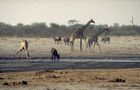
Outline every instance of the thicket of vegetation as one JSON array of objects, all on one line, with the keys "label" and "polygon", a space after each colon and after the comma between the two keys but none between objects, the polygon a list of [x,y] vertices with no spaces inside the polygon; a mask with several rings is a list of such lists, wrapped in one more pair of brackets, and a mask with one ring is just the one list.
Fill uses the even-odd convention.
[{"label": "thicket of vegetation", "polygon": [[[15,26],[11,25],[1,22],[0,23],[0,36],[3,37],[51,37],[55,36],[68,37],[72,34],[71,33],[78,29],[78,28],[82,26],[82,24],[81,24],[74,23],[79,21],[72,21],[72,20],[68,22],[69,24],[68,26],[64,25],[60,25],[56,23],[51,23],[49,27],[48,27],[46,23],[41,23],[43,22],[37,23],[33,23],[30,25],[25,25],[21,23],[20,23],[16,25]],[[126,36],[131,35],[135,36],[136,35],[140,35],[140,26],[136,25],[121,25],[121,26],[117,23],[115,23],[111,26],[106,25],[110,30],[110,32],[108,33],[102,34],[105,35],[113,35],[120,36],[124,35]],[[87,36],[87,35],[92,34],[102,29],[104,25],[97,25],[91,24],[87,29],[85,33],[84,31],[84,35]]]}]

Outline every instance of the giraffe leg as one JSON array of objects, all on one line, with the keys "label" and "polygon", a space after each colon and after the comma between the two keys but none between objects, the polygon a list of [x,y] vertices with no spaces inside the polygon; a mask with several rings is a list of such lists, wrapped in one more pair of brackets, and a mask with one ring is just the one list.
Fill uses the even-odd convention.
[{"label": "giraffe leg", "polygon": [[16,54],[21,54],[21,53],[23,49],[22,47],[20,50],[16,52],[15,56],[12,58],[14,58],[18,55]]},{"label": "giraffe leg", "polygon": [[19,52],[19,57],[21,57],[21,54],[23,50]]},{"label": "giraffe leg", "polygon": [[72,50],[74,53],[74,46],[72,44]]},{"label": "giraffe leg", "polygon": [[21,52],[22,54],[23,48],[19,53],[18,51],[19,57],[21,57]]},{"label": "giraffe leg", "polygon": [[86,48],[89,48],[91,52],[91,50],[90,43],[88,43],[87,45],[86,43]]},{"label": "giraffe leg", "polygon": [[27,58],[30,59],[31,59],[29,52],[27,52]]},{"label": "giraffe leg", "polygon": [[72,45],[70,45],[71,47],[71,52],[72,50]]},{"label": "giraffe leg", "polygon": [[88,44],[86,44],[85,52],[86,52],[86,48],[88,48]]},{"label": "giraffe leg", "polygon": [[98,42],[97,43],[97,44],[99,48],[101,54],[102,54],[100,46]]},{"label": "giraffe leg", "polygon": [[30,56],[29,52],[26,50],[24,50],[25,53],[28,60],[31,59]]},{"label": "giraffe leg", "polygon": [[71,44],[71,51],[74,52],[73,41]]},{"label": "giraffe leg", "polygon": [[89,44],[90,51],[91,53],[91,44]]},{"label": "giraffe leg", "polygon": [[21,53],[23,49],[22,47],[20,50],[16,52],[16,56],[18,54],[22,54]]},{"label": "giraffe leg", "polygon": [[96,42],[94,42],[93,51],[94,53],[94,48],[96,44]]},{"label": "giraffe leg", "polygon": [[23,49],[22,47],[20,50],[16,52],[16,56],[19,52],[20,54]]},{"label": "giraffe leg", "polygon": [[88,44],[86,44],[86,48],[88,48]]},{"label": "giraffe leg", "polygon": [[82,38],[80,38],[80,50],[82,53]]}]

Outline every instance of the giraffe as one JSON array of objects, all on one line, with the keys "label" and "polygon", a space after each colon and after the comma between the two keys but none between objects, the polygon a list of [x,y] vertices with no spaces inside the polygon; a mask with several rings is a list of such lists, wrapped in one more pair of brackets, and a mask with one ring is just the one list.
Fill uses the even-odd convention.
[{"label": "giraffe", "polygon": [[93,43],[94,41],[93,51],[94,49],[94,48],[96,44],[96,42],[98,46],[101,54],[102,54],[100,46],[98,42],[98,36],[102,34],[103,32],[108,31],[110,30],[104,27],[102,31],[101,29],[101,31],[96,33],[93,35],[88,36],[86,39],[86,47],[89,47],[91,52],[91,46]]},{"label": "giraffe", "polygon": [[16,56],[17,54],[22,52],[23,49],[26,55],[27,59],[30,59],[30,56],[28,50],[28,44],[27,40],[22,40],[20,43],[21,47],[19,51],[17,51]]},{"label": "giraffe", "polygon": [[90,20],[84,25],[81,27],[77,29],[79,30],[77,30],[71,34],[70,39],[71,52],[72,51],[74,51],[74,47],[73,47],[75,39],[79,39],[80,37],[80,51],[82,51],[82,43],[83,33],[90,24],[91,23],[95,23],[92,19]]}]

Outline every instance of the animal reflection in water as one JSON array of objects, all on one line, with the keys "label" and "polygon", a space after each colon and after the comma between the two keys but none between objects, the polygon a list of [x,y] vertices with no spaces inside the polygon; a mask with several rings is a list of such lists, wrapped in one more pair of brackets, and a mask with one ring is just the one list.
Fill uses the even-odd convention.
[{"label": "animal reflection in water", "polygon": [[51,56],[52,61],[57,59],[58,61],[60,58],[60,54],[58,54],[57,50],[54,48],[52,48],[51,50],[52,58]]},{"label": "animal reflection in water", "polygon": [[20,50],[18,51],[17,51],[16,55],[19,54],[21,54],[22,50],[23,52],[23,49],[26,55],[26,57],[29,61],[30,58],[31,60],[30,55],[28,51],[28,44],[27,40],[24,40],[20,42],[21,46]]}]

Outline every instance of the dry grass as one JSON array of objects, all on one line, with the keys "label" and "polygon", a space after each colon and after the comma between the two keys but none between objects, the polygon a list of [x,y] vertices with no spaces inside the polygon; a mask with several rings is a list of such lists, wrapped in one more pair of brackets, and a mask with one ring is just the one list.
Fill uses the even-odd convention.
[{"label": "dry grass", "polygon": [[[131,36],[127,36],[115,37],[113,36],[112,35],[110,44],[101,42],[101,36],[99,39],[99,43],[101,47],[101,49],[103,53],[101,55],[98,46],[95,47],[94,52],[89,50],[90,49],[85,47],[85,43],[83,40],[83,52],[80,52],[79,44],[79,40],[76,40],[75,42],[74,49],[75,47],[75,52],[71,52],[71,49],[69,45],[64,45],[64,42],[63,42],[59,44],[55,44],[54,40],[51,38],[1,38],[0,41],[0,57],[9,57],[9,58],[14,56],[17,50],[19,50],[20,46],[20,41],[23,39],[25,39],[29,41],[29,52],[31,53],[31,57],[49,57],[49,59],[51,55],[50,52],[51,48],[55,48],[60,52],[61,56],[61,57],[66,58],[86,58],[103,57],[140,57],[140,37],[138,36],[135,37]],[[20,56],[23,56],[24,58],[24,54]]]}]

